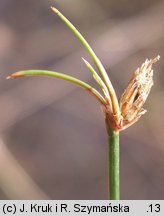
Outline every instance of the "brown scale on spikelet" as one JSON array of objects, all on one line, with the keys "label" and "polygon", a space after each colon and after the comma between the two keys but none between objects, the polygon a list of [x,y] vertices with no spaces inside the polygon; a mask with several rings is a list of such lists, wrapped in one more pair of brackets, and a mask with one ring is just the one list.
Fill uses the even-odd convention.
[{"label": "brown scale on spikelet", "polygon": [[142,64],[141,68],[138,68],[134,73],[127,87],[122,95],[119,100],[120,114],[119,121],[115,122],[115,117],[112,113],[112,111],[107,105],[104,110],[104,111],[106,115],[106,120],[108,127],[112,128],[112,129],[120,131],[125,129],[135,123],[146,111],[146,110],[142,108],[148,96],[150,91],[153,84],[153,72],[152,65],[158,61],[160,57],[161,56],[157,56],[156,58],[148,60],[148,59]]}]

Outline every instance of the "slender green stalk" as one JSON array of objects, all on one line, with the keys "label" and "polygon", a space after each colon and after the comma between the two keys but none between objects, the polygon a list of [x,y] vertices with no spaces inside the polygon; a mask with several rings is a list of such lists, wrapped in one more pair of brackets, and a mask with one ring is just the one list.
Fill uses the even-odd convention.
[{"label": "slender green stalk", "polygon": [[83,58],[82,59],[91,73],[93,77],[100,87],[104,93],[106,97],[110,99],[109,93],[105,84],[101,78],[96,72],[95,70],[90,63]]},{"label": "slender green stalk", "polygon": [[58,16],[67,26],[73,33],[78,39],[84,47],[86,49],[93,60],[100,73],[105,84],[107,88],[111,98],[113,109],[116,120],[120,117],[120,111],[118,102],[116,94],[112,84],[110,80],[104,67],[99,59],[91,47],[85,39],[72,23],[63,15],[60,11],[53,7],[50,8],[58,15]]},{"label": "slender green stalk", "polygon": [[91,47],[86,40],[82,35],[70,21],[57,9],[53,7],[50,8],[58,15],[58,16],[66,25],[73,33],[78,39],[84,47],[88,52],[96,64],[96,65],[100,71],[101,75],[102,75],[103,79],[107,81],[109,79],[107,74],[105,70],[105,69],[100,61]]},{"label": "slender green stalk", "polygon": [[108,164],[109,170],[109,198],[112,200],[119,200],[120,198],[120,161],[119,163],[120,158],[119,151],[120,151],[119,140],[119,132],[111,130],[109,132],[109,166]]},{"label": "slender green stalk", "polygon": [[101,104],[106,105],[106,102],[102,95],[94,88],[88,84],[78,79],[68,75],[52,71],[44,70],[27,70],[25,71],[21,71],[14,73],[7,77],[7,79],[12,78],[14,78],[26,76],[48,76],[64,80],[72,83],[78,86],[79,86],[84,89],[91,93]]}]

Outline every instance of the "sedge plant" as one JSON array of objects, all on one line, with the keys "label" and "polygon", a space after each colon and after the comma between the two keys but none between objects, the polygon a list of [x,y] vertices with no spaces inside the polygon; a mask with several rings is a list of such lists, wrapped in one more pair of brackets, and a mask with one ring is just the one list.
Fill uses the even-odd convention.
[{"label": "sedge plant", "polygon": [[54,13],[61,19],[77,38],[87,51],[91,57],[95,65],[96,71],[93,67],[88,61],[82,58],[86,66],[101,89],[102,91],[101,93],[87,83],[74,77],[54,71],[44,70],[29,70],[21,71],[14,73],[6,78],[15,78],[27,76],[47,76],[56,78],[64,80],[74,84],[82,88],[92,95],[99,103],[102,109],[104,116],[108,137],[108,145],[109,149],[108,154],[108,169],[109,167],[108,177],[109,199],[114,200],[120,200],[120,148],[119,135],[121,131],[127,128],[136,122],[147,111],[142,108],[146,100],[151,88],[153,84],[153,74],[152,65],[158,61],[160,57],[158,55],[156,58],[148,60],[148,58],[142,65],[142,66],[135,71],[127,87],[120,98],[118,99],[112,84],[103,65],[89,44],[81,34],[67,18],[60,12],[55,7],[51,7]]}]

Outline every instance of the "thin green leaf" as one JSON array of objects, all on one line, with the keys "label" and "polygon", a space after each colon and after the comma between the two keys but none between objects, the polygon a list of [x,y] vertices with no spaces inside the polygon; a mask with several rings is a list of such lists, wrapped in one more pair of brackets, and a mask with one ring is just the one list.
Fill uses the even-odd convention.
[{"label": "thin green leaf", "polygon": [[100,86],[104,93],[107,99],[108,98],[110,101],[110,98],[108,90],[105,84],[101,78],[97,73],[90,63],[83,58],[82,59],[91,73],[93,77],[98,84]]},{"label": "thin green leaf", "polygon": [[96,98],[101,104],[105,105],[106,103],[105,99],[103,97],[98,91],[88,84],[78,79],[68,75],[52,71],[44,70],[28,70],[24,71],[21,71],[14,73],[7,77],[7,79],[11,78],[15,78],[27,76],[46,76],[53,77],[67,81],[72,83],[78,86],[79,86],[84,89],[91,93],[92,95],[96,97]]},{"label": "thin green leaf", "polygon": [[99,59],[91,47],[85,39],[81,34],[69,20],[60,12],[56,8],[52,7],[51,8],[58,16],[67,26],[73,33],[78,39],[84,47],[88,52],[92,58],[101,75],[106,86],[109,92],[111,98],[114,115],[118,118],[120,114],[120,111],[118,102],[116,94],[111,82],[108,76],[104,67]]}]

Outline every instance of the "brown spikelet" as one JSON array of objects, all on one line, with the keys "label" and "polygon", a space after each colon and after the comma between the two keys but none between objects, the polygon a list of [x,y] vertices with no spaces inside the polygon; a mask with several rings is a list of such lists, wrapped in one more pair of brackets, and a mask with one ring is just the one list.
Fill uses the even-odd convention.
[{"label": "brown spikelet", "polygon": [[110,106],[106,105],[103,109],[104,113],[105,113],[106,123],[109,129],[110,128],[111,128],[116,131],[120,131],[125,129],[132,125],[133,124],[138,121],[141,116],[146,113],[146,110],[142,108],[148,96],[150,91],[153,84],[153,72],[152,65],[158,61],[160,57],[161,56],[157,56],[156,58],[148,60],[148,58],[142,65],[142,66],[135,71],[127,87],[124,92],[120,98],[119,102],[119,106],[120,112],[119,119],[116,119],[116,118]]},{"label": "brown spikelet", "polygon": [[161,56],[157,56],[156,58],[148,60],[148,59],[142,64],[141,68],[138,68],[134,73],[127,87],[121,97],[119,101],[119,104],[123,120],[122,124],[121,129],[123,129],[127,128],[127,125],[131,125],[133,121],[135,122],[147,111],[142,108],[148,96],[150,91],[153,84],[153,72],[152,65],[158,61],[160,57]]}]

